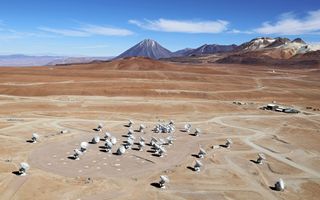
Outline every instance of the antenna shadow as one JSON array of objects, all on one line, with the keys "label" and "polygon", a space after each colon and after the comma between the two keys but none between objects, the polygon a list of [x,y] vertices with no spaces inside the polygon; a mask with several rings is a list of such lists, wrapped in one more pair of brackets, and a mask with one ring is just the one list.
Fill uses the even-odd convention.
[{"label": "antenna shadow", "polygon": [[220,147],[227,148],[227,145],[223,144],[219,145]]},{"label": "antenna shadow", "polygon": [[159,183],[153,182],[155,183],[151,183],[150,185],[157,188],[161,188]]},{"label": "antenna shadow", "polygon": [[20,172],[18,171],[14,171],[11,173],[17,175],[15,176],[20,176]]},{"label": "antenna shadow", "polygon": [[199,158],[198,154],[193,154],[190,156],[194,157]]},{"label": "antenna shadow", "polygon": [[75,157],[73,156],[69,156],[66,158],[73,160],[75,160]]},{"label": "antenna shadow", "polygon": [[192,170],[190,171],[195,171],[194,167],[188,166],[187,165],[187,169]]},{"label": "antenna shadow", "polygon": [[250,161],[256,164],[257,164],[259,163],[255,160],[253,160],[251,159]]},{"label": "antenna shadow", "polygon": [[33,141],[31,140],[26,140],[27,143],[33,143]]}]

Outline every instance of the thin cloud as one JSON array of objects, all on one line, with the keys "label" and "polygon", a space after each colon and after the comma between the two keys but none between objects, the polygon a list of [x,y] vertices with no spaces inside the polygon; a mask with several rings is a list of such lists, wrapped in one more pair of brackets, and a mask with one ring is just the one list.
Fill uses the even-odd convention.
[{"label": "thin cloud", "polygon": [[39,27],[38,29],[42,31],[43,31],[56,34],[66,36],[83,37],[84,37],[91,35],[83,31],[74,30],[70,29],[58,29],[46,27]]},{"label": "thin cloud", "polygon": [[226,30],[229,23],[230,22],[222,20],[210,21],[193,21],[181,20],[177,20],[165,19],[161,18],[157,20],[146,20],[142,21],[136,20],[129,20],[129,23],[133,24],[141,28],[149,30],[167,32],[191,33],[220,33]]},{"label": "thin cloud", "polygon": [[38,28],[39,30],[52,33],[65,36],[78,37],[86,37],[95,35],[110,36],[126,36],[131,35],[134,33],[132,31],[125,29],[118,28],[114,28],[89,24],[85,24],[80,27],[72,29],[59,29],[47,27],[40,27]]},{"label": "thin cloud", "polygon": [[227,33],[236,34],[251,34],[254,32],[250,31],[244,31],[236,29],[232,29],[232,30],[227,31]]},{"label": "thin cloud", "polygon": [[313,11],[308,12],[306,16],[302,19],[298,19],[292,12],[282,14],[279,20],[273,24],[269,22],[264,22],[261,27],[254,29],[255,32],[262,34],[269,34],[290,35],[311,34],[319,34],[320,32],[320,8],[319,10]]}]

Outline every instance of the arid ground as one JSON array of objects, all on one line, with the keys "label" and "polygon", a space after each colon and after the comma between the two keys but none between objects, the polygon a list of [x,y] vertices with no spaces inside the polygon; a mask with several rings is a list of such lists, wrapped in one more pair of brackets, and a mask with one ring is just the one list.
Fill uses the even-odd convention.
[{"label": "arid ground", "polygon": [[[132,58],[110,62],[52,67],[0,68],[0,199],[68,199],[72,200],[113,199],[198,199],[215,199],[219,200],[242,199],[319,199],[320,183],[320,68],[295,69],[258,66],[206,64],[196,65],[165,63],[143,58]],[[100,151],[105,142],[90,144],[88,150],[80,160],[68,159],[83,140],[88,142],[96,135],[103,136],[104,132],[109,130],[119,141],[112,151],[114,152],[126,138],[122,136],[127,133],[126,125],[129,118],[134,120],[136,129],[141,122],[147,126],[146,133],[135,133],[137,138],[141,135],[149,141],[151,137],[165,138],[169,135],[165,133],[158,134],[151,131],[159,120],[175,120],[176,131],[172,135],[177,139],[172,146],[166,146],[167,152],[163,158],[152,155],[148,145],[143,152],[133,149],[120,156]],[[272,101],[301,110],[300,114],[290,114],[261,110],[260,107]],[[207,156],[200,160],[204,165],[199,173],[192,170],[200,146],[207,151]],[[27,176],[17,176],[11,172],[18,170],[20,162],[28,162],[31,166]],[[197,137],[181,131],[185,123],[190,123],[193,129],[200,128],[203,132]],[[169,177],[170,181],[165,190],[155,187],[161,174]],[[280,177],[286,182],[286,189],[281,192],[270,189]],[[261,166],[255,163],[258,153],[264,153],[267,160]],[[40,135],[40,141],[34,144],[27,142],[35,131]],[[226,138],[231,138],[234,142],[230,149],[219,146],[225,144]],[[97,133],[93,130],[100,123],[104,124],[103,131]],[[69,133],[59,134],[65,128]],[[234,104],[234,101],[242,102],[242,105]]]}]

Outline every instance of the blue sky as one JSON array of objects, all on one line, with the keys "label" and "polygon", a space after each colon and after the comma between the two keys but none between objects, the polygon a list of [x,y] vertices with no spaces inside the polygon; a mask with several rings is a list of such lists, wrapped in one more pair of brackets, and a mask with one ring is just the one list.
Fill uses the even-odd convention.
[{"label": "blue sky", "polygon": [[111,0],[0,0],[0,54],[15,54],[19,53],[35,55],[77,55],[100,56],[115,56],[145,38],[150,38],[155,40],[165,47],[172,51],[188,47],[194,48],[206,43],[211,44],[240,44],[253,38],[262,36],[275,37],[288,37],[292,39],[300,37],[309,42],[320,43],[320,0],[271,0],[267,1],[251,0],[225,0],[221,1],[207,0],[185,0],[181,1],[169,0],[119,0],[115,1]]}]

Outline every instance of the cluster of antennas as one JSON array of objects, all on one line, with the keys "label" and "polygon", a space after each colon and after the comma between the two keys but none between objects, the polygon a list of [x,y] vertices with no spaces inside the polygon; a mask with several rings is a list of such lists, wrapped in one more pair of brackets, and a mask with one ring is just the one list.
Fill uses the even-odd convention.
[{"label": "cluster of antennas", "polygon": [[175,130],[174,121],[170,120],[169,123],[165,124],[167,123],[159,123],[155,126],[154,131],[156,133],[173,133]]},{"label": "cluster of antennas", "polygon": [[116,137],[112,136],[109,132],[105,132],[105,137],[104,135],[105,143],[105,151],[107,152],[111,152],[112,148],[117,142],[117,141]]},{"label": "cluster of antennas", "polygon": [[82,155],[86,152],[88,147],[88,143],[86,142],[81,142],[80,145],[80,149],[74,149],[74,155],[73,155],[75,160],[79,160]]},{"label": "cluster of antennas", "polygon": [[150,144],[155,151],[155,152],[159,157],[163,157],[163,156],[166,152],[166,150],[164,146],[165,145],[169,145],[173,144],[173,142],[175,139],[171,136],[170,136],[165,139],[158,139],[154,137],[151,138],[150,143]]}]

